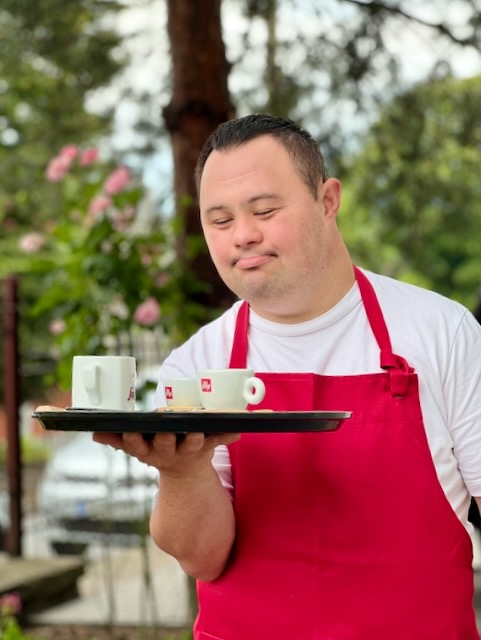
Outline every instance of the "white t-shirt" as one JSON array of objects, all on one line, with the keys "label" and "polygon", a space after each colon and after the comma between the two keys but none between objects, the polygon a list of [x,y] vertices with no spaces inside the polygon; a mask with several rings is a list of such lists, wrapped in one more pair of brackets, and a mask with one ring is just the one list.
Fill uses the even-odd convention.
[{"label": "white t-shirt", "polygon": [[[470,495],[481,497],[481,326],[465,307],[433,292],[365,271],[375,290],[390,334],[393,351],[406,359],[418,374],[421,405],[428,441],[440,483],[453,509],[466,527]],[[350,375],[380,372],[379,349],[369,324],[357,283],[336,306],[317,318],[298,324],[282,324],[271,322],[250,311],[248,360],[247,366],[257,372],[309,372],[328,375]],[[161,367],[159,381],[164,377],[195,377],[197,369],[228,368],[239,301],[219,318],[205,326],[180,347],[173,350]],[[227,447],[217,447],[213,462],[226,488],[233,486]],[[156,395],[156,406],[166,405],[162,386],[159,382]]]}]

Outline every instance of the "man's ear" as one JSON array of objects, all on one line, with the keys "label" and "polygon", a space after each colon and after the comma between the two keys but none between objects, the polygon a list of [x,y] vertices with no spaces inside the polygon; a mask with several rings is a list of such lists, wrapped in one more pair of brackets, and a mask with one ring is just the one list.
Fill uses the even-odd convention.
[{"label": "man's ear", "polygon": [[335,218],[339,209],[341,201],[341,193],[342,189],[341,182],[335,178],[329,178],[319,186],[319,197],[324,207],[324,212],[326,217],[333,217]]}]

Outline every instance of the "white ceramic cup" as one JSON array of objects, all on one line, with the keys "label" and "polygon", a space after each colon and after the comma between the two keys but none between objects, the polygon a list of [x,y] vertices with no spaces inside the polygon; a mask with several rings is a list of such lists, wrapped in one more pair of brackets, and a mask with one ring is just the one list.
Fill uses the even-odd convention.
[{"label": "white ceramic cup", "polygon": [[136,361],[134,357],[128,356],[74,356],[72,371],[72,408],[110,410],[134,411],[135,407],[136,371]]},{"label": "white ceramic cup", "polygon": [[201,407],[202,405],[200,399],[198,387],[197,378],[164,378],[162,382],[167,406],[174,407],[178,406],[187,407]]},{"label": "white ceramic cup", "polygon": [[224,409],[245,410],[248,404],[259,404],[265,396],[265,386],[262,380],[254,376],[254,371],[247,369],[223,369],[221,370],[198,370],[197,375],[198,385],[201,403],[205,409]]}]

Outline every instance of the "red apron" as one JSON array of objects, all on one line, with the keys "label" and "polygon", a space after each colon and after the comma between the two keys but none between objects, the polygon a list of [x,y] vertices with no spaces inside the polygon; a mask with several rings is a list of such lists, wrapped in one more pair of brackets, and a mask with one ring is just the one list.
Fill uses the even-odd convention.
[{"label": "red apron", "polygon": [[[436,474],[423,425],[416,374],[401,357],[392,353],[389,335],[374,290],[365,275],[355,270],[366,312],[380,351],[381,373],[347,376],[288,373],[258,373],[268,387],[264,401],[256,407],[280,410],[350,410],[354,414],[337,432],[282,434],[243,434],[240,440],[229,447],[235,488],[236,539],[229,565],[216,581],[198,583],[199,611],[194,634],[195,640],[478,640],[473,603],[472,547],[469,535],[447,501]],[[247,367],[248,306],[244,304],[239,311],[230,367]]]}]

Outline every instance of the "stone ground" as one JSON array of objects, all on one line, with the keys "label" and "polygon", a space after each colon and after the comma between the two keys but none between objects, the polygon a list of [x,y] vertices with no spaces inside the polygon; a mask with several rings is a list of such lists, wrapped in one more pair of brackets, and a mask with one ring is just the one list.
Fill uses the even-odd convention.
[{"label": "stone ground", "polygon": [[189,629],[154,628],[152,627],[143,628],[130,626],[119,626],[117,625],[112,628],[105,626],[74,624],[76,625],[47,625],[27,626],[23,628],[24,632],[28,635],[29,640],[188,640],[192,637]]},{"label": "stone ground", "polygon": [[[24,631],[28,636],[29,640],[190,640],[192,637],[190,628],[161,627],[149,626],[144,627],[125,624],[116,624],[112,627],[98,624],[81,624],[77,622],[72,624],[59,620],[56,624],[42,623],[37,623],[22,627]],[[24,508],[28,512],[34,508],[34,490],[42,468],[27,469],[23,483],[24,493]],[[480,564],[475,575],[476,589],[475,606],[477,614],[479,627],[481,630],[481,577]],[[6,477],[0,468],[0,490],[6,488]]]},{"label": "stone ground", "polygon": [[[191,627],[171,627],[137,626],[126,624],[116,624],[112,626],[97,624],[83,624],[77,623],[73,624],[60,622],[52,624],[44,623],[31,623],[22,625],[22,631],[27,635],[29,640],[191,640]],[[42,466],[25,466],[22,482],[23,488],[23,508],[25,513],[31,513],[35,508],[35,489],[42,472]],[[5,467],[0,464],[0,491],[6,491],[8,487]]]}]

